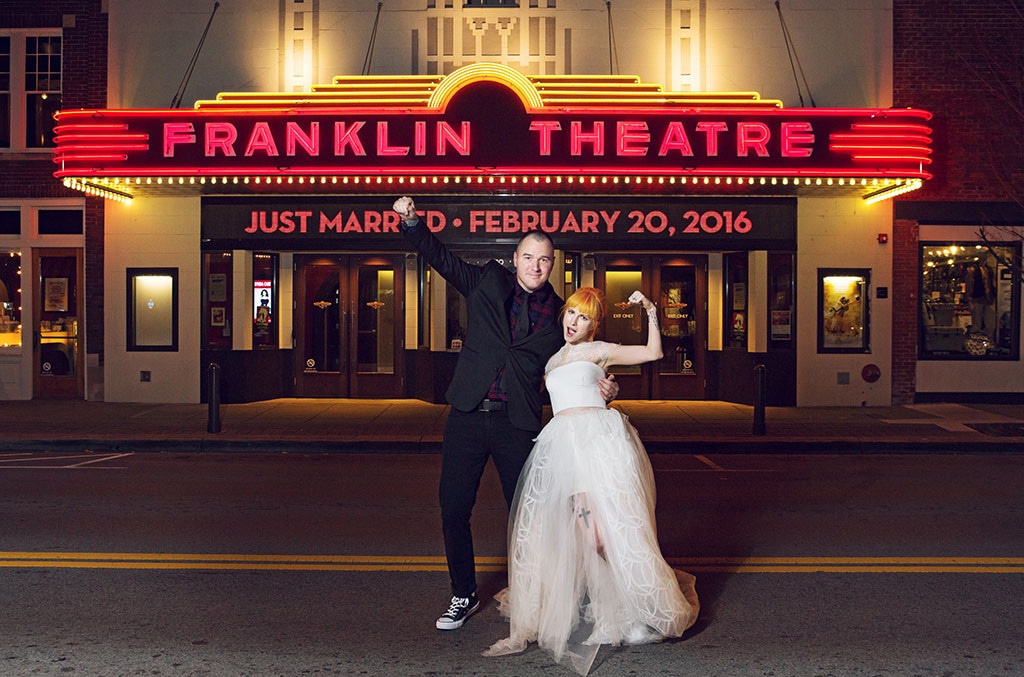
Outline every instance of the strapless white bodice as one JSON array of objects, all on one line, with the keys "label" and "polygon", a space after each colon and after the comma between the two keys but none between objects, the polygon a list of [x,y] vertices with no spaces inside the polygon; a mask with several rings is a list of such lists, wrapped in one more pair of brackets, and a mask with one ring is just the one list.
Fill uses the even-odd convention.
[{"label": "strapless white bodice", "polygon": [[587,361],[574,361],[562,365],[550,371],[547,376],[546,385],[550,395],[553,413],[557,415],[562,410],[580,407],[596,407],[605,408],[606,404],[597,385],[598,380],[605,376],[603,369],[595,363]]}]

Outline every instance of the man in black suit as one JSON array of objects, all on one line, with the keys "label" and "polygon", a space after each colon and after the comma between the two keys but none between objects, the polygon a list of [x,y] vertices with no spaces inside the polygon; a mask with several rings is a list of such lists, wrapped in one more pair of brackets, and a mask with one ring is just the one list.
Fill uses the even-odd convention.
[{"label": "man in black suit", "polygon": [[[402,197],[392,207],[404,220],[402,232],[429,264],[467,299],[467,331],[446,396],[451,407],[444,434],[439,492],[444,540],[452,590],[450,606],[436,621],[437,629],[457,630],[479,606],[470,518],[487,458],[493,458],[507,503],[511,505],[519,475],[541,426],[543,371],[547,360],[565,343],[558,318],[563,302],[548,281],[554,264],[554,247],[548,234],[535,230],[521,237],[513,257],[514,272],[493,260],[482,266],[470,265],[451,253],[418,218],[412,198]],[[619,387],[607,378],[602,382],[602,393],[611,401]]]}]

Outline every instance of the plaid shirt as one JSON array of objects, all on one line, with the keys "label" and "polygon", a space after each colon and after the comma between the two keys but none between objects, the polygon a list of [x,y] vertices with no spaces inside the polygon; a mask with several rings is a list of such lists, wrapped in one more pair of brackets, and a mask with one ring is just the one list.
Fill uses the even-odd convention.
[{"label": "plaid shirt", "polygon": [[[528,310],[530,321],[529,333],[534,333],[553,324],[559,309],[556,305],[552,288],[548,283],[534,293],[530,293],[517,284],[516,290],[508,304],[508,309],[511,333],[510,338],[515,339],[517,322],[520,308],[524,301],[529,303]],[[488,391],[487,398],[495,400],[507,401],[507,396],[501,385],[504,369],[501,369]]]}]

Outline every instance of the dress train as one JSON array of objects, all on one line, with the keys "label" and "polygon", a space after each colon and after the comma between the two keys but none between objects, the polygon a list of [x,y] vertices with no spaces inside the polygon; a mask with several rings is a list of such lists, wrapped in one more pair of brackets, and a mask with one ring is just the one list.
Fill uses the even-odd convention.
[{"label": "dress train", "polygon": [[[519,480],[509,525],[509,587],[498,594],[499,611],[510,620],[510,636],[493,644],[483,655],[496,656],[521,652],[533,641],[559,662],[586,676],[601,645],[642,644],[679,636],[696,621],[700,609],[693,575],[672,569],[661,555],[655,528],[655,489],[653,472],[644,447],[629,420],[617,410],[590,406],[557,414],[540,433]],[[595,362],[571,362],[548,372],[553,404],[560,379],[596,384],[604,372]]]}]

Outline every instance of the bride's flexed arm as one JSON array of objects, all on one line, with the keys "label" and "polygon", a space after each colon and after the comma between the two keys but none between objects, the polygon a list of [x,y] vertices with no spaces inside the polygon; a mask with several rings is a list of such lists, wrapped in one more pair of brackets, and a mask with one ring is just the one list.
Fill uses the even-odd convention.
[{"label": "bride's flexed arm", "polygon": [[660,329],[658,323],[657,306],[639,291],[635,291],[628,299],[629,303],[641,305],[647,317],[648,329],[648,340],[646,345],[618,345],[612,350],[607,359],[606,366],[621,365],[636,365],[660,359],[663,355]]}]

